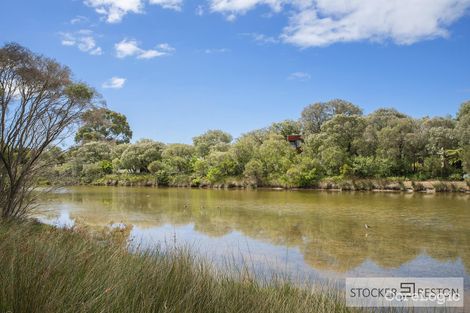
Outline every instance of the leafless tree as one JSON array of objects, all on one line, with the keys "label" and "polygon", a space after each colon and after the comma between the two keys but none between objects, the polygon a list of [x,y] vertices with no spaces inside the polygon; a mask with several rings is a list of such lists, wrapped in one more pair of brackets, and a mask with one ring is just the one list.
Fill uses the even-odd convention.
[{"label": "leafless tree", "polygon": [[34,205],[33,190],[42,171],[54,162],[52,158],[44,156],[46,152],[61,141],[72,129],[75,123],[79,121],[83,112],[92,107],[95,96],[95,92],[85,84],[74,82],[71,77],[71,70],[51,59],[33,53],[27,49],[15,43],[9,43],[0,48],[0,201],[1,219],[20,218],[25,216]]}]

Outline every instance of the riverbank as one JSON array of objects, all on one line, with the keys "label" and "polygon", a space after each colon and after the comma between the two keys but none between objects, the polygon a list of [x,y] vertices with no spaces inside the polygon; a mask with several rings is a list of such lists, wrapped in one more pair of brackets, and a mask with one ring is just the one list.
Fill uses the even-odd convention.
[{"label": "riverbank", "polygon": [[[345,191],[370,191],[385,192],[389,191],[406,192],[423,192],[427,193],[442,192],[451,192],[470,193],[470,180],[461,181],[427,180],[421,181],[402,178],[365,179],[357,178],[332,177],[321,179],[313,185],[301,188],[297,186],[289,186],[281,184],[255,184],[251,182],[235,178],[222,181],[217,183],[201,182],[194,183],[188,178],[181,178],[169,185],[169,187],[216,188],[262,188],[298,190],[303,189]],[[147,174],[113,174],[105,176],[84,185],[115,186],[140,186],[155,187],[159,186],[157,179],[153,175]]]},{"label": "riverbank", "polygon": [[126,229],[117,229],[113,231],[94,232],[84,229],[67,230],[55,228],[32,222],[0,224],[0,312],[30,313],[67,312],[229,312],[359,312],[345,306],[339,296],[330,289],[326,289],[321,293],[299,288],[279,279],[264,284],[243,273],[237,278],[213,269],[206,263],[191,256],[188,251],[178,249],[169,253],[153,252],[130,254],[125,247]]}]

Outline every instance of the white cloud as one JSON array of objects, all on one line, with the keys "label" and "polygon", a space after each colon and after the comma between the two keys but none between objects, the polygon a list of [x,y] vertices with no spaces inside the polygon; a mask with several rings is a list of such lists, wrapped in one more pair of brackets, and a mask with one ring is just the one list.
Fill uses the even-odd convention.
[{"label": "white cloud", "polygon": [[470,0],[397,0],[393,1],[387,0],[352,0],[348,1],[340,0],[317,0],[316,5],[295,14],[291,17],[289,25],[285,29],[283,35],[284,41],[304,47],[315,46],[325,46],[337,42],[348,42],[365,40],[378,41],[391,40],[398,44],[411,44],[421,40],[448,36],[447,26],[464,15],[465,11],[470,5]]},{"label": "white cloud", "polygon": [[258,33],[242,33],[241,35],[247,36],[251,38],[252,40],[261,45],[274,44],[279,43],[279,39],[274,37]]},{"label": "white cloud", "polygon": [[157,47],[163,51],[167,52],[171,52],[175,51],[175,48],[174,48],[167,43],[161,43],[163,44],[159,44]]},{"label": "white cloud", "polygon": [[129,56],[131,56],[142,53],[142,49],[139,48],[138,45],[137,41],[133,40],[131,40],[123,39],[122,41],[116,44],[115,45],[116,53],[117,57],[122,58]]},{"label": "white cloud", "polygon": [[102,49],[96,43],[93,32],[90,30],[84,29],[76,32],[70,32],[60,33],[62,38],[61,43],[65,46],[75,46],[81,51],[86,52],[92,55],[102,55]]},{"label": "white cloud", "polygon": [[271,7],[274,11],[278,12],[282,9],[282,4],[287,0],[210,0],[210,7],[213,12],[219,12],[227,14],[227,18],[234,19],[237,14],[243,14],[259,5],[267,5]]},{"label": "white cloud", "polygon": [[177,11],[181,11],[183,3],[183,1],[181,0],[149,0],[149,3],[152,4],[156,4],[161,6],[166,9],[171,9]]},{"label": "white cloud", "polygon": [[149,59],[162,56],[167,55],[167,54],[168,53],[155,50],[147,50],[143,51],[139,54],[137,56],[138,59]]},{"label": "white cloud", "polygon": [[[129,13],[133,13],[137,14],[145,12],[144,11],[146,0],[84,0],[85,4],[95,9],[96,13],[103,15],[108,23],[116,23],[120,22],[125,15]],[[148,0],[148,3],[158,5],[166,9],[170,9],[178,11],[181,11],[183,0]]]},{"label": "white cloud", "polygon": [[463,16],[470,6],[470,0],[311,0],[209,0],[211,11],[223,13],[228,19],[233,20],[238,16],[261,5],[268,5],[275,13],[285,9],[290,15],[289,21],[281,35],[281,39],[285,42],[302,47],[325,46],[339,42],[372,41],[385,41],[390,40],[398,44],[411,44],[423,40],[449,36],[448,26]]},{"label": "white cloud", "polygon": [[206,49],[205,48],[204,53],[209,54],[221,53],[225,53],[230,52],[230,49],[224,48],[220,48],[216,49]]},{"label": "white cloud", "polygon": [[111,78],[102,84],[103,89],[104,88],[119,89],[123,87],[126,81],[126,79],[125,78],[117,77],[113,77]]},{"label": "white cloud", "polygon": [[230,14],[226,15],[226,17],[227,21],[232,22],[234,22],[236,20],[237,16],[238,15],[231,13],[233,14]]},{"label": "white cloud", "polygon": [[84,16],[76,16],[76,17],[70,20],[70,24],[75,25],[75,24],[79,24],[83,23],[88,22],[88,18]]},{"label": "white cloud", "polygon": [[115,44],[116,56],[119,58],[123,58],[131,56],[135,56],[139,59],[149,59],[157,57],[165,56],[176,50],[167,43],[157,45],[157,49],[151,49],[145,50],[139,47],[139,43],[133,39],[124,39],[120,42]]},{"label": "white cloud", "polygon": [[288,77],[289,80],[295,80],[302,81],[306,81],[311,79],[311,75],[305,72],[292,72]]},{"label": "white cloud", "polygon": [[96,12],[105,16],[108,23],[116,23],[121,21],[124,15],[128,13],[141,13],[143,10],[143,5],[142,0],[85,0],[85,4],[89,6],[94,8]]},{"label": "white cloud", "polygon": [[[208,0],[210,9],[213,12],[218,12],[224,14],[228,21],[234,21],[238,15],[242,15],[249,11],[254,9],[259,6],[266,6],[270,8],[272,12],[277,13],[281,12],[285,6],[289,6],[296,9],[302,9],[311,5],[314,0]],[[272,14],[264,14],[263,17],[270,17]]]}]

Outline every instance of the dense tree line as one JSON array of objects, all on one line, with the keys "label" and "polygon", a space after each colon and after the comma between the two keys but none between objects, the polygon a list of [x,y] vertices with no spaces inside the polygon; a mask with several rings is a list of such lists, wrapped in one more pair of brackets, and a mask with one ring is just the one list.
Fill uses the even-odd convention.
[{"label": "dense tree line", "polygon": [[[299,120],[287,120],[273,124],[268,127],[249,132],[234,140],[231,135],[220,130],[211,130],[193,138],[193,144],[166,144],[144,138],[130,145],[132,133],[125,117],[121,114],[105,109],[94,110],[85,115],[82,126],[76,134],[77,145],[65,156],[61,165],[56,168],[56,175],[73,178],[77,182],[90,183],[111,174],[143,174],[152,175],[160,185],[214,185],[226,183],[265,186],[287,186],[304,187],[313,186],[324,177],[351,178],[373,178],[404,177],[416,180],[432,179],[430,178],[461,180],[470,173],[470,101],[462,104],[456,116],[413,118],[393,109],[383,108],[366,115],[354,104],[341,100],[334,100],[324,103],[317,103],[307,106],[302,112]],[[300,150],[293,148],[286,138],[295,134],[301,134],[304,140]]]}]

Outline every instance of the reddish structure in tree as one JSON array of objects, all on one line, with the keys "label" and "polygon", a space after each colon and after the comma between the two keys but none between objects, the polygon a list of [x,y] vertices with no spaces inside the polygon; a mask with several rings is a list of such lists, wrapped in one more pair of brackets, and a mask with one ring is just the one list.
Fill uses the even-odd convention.
[{"label": "reddish structure in tree", "polygon": [[287,137],[287,141],[299,152],[301,152],[301,146],[303,142],[303,139],[301,135],[288,135]]}]

